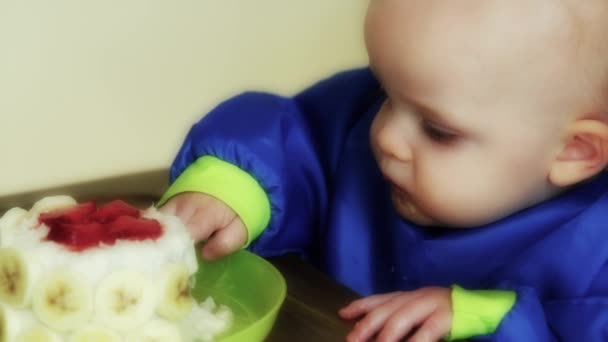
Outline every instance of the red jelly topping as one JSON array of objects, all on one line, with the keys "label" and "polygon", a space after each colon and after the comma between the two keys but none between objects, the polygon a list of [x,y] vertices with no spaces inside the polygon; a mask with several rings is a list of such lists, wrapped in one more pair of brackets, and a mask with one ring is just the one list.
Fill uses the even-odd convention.
[{"label": "red jelly topping", "polygon": [[118,240],[134,240],[138,241],[149,239],[155,240],[162,235],[162,229],[158,221],[140,217],[139,210],[120,200],[116,200],[98,208],[95,202],[88,202],[66,209],[53,211],[39,215],[39,222],[49,227],[49,232],[46,239],[67,246],[70,250],[80,251],[103,244],[112,245]]}]

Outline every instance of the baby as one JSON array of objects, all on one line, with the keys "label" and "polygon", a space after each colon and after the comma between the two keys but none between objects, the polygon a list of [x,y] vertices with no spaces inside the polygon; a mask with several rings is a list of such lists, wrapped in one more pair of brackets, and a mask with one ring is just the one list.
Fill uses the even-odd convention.
[{"label": "baby", "polygon": [[246,93],[224,102],[192,128],[171,169],[172,184],[161,200],[165,212],[176,214],[187,224],[195,238],[206,241],[202,251],[204,258],[215,259],[245,246],[265,257],[294,251],[364,297],[339,311],[341,318],[359,320],[347,337],[348,341],[385,340],[433,341],[469,338],[496,341],[607,341],[608,335],[608,173],[604,171],[608,163],[608,1],[602,0],[371,0],[364,30],[371,68],[344,72],[321,82],[290,99],[261,93]]}]

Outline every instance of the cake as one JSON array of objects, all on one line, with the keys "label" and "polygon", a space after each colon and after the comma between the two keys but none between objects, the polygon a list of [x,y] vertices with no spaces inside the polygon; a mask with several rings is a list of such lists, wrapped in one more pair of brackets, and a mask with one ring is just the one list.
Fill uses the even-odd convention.
[{"label": "cake", "polygon": [[[177,217],[163,214],[153,207],[141,211],[120,200],[99,206],[94,202],[78,203],[70,196],[54,196],[41,199],[29,210],[14,208],[7,211],[0,219],[0,342],[25,341],[170,341],[208,340],[228,327],[232,319],[230,309],[222,305],[217,306],[211,297],[199,305],[192,296],[193,280],[198,267],[194,242],[185,227]],[[195,323],[199,332],[206,323],[209,327],[205,336],[192,336],[188,326]]]}]

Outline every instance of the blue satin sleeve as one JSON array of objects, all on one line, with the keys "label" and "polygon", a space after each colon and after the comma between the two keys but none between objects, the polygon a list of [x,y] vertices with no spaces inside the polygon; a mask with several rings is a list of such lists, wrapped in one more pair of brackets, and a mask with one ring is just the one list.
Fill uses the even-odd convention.
[{"label": "blue satin sleeve", "polygon": [[171,167],[170,174],[171,182],[176,178],[192,163],[201,156],[211,155],[235,165],[252,175],[267,193],[271,204],[271,220],[263,234],[248,247],[254,252],[265,256],[282,254],[288,252],[298,252],[305,255],[318,248],[318,237],[326,215],[328,201],[332,186],[332,171],[337,163],[342,146],[350,128],[367,109],[367,104],[378,95],[379,86],[367,68],[338,74],[313,86],[294,97],[283,97],[266,93],[250,92],[239,95],[220,104],[193,126],[189,132]]},{"label": "blue satin sleeve", "polygon": [[525,287],[513,288],[517,293],[517,301],[513,308],[505,316],[495,332],[489,335],[472,338],[473,341],[494,341],[498,342],[517,341],[536,341],[541,342],[564,341],[608,341],[608,296],[584,295],[580,297],[567,299],[550,299],[541,301],[533,288]]}]

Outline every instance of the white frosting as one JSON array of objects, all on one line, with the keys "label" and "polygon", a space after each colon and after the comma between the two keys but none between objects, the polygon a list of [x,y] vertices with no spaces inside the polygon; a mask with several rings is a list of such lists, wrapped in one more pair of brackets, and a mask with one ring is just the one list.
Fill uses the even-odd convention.
[{"label": "white frosting", "polygon": [[164,215],[153,208],[149,208],[143,213],[143,217],[157,220],[163,228],[163,234],[156,240],[149,239],[140,241],[128,240],[117,240],[114,245],[101,245],[97,247],[91,247],[81,251],[73,251],[63,245],[45,239],[49,231],[48,227],[39,224],[37,215],[22,222],[20,227],[14,230],[14,234],[10,244],[3,247],[11,247],[24,251],[28,258],[47,273],[57,269],[65,269],[83,277],[90,284],[98,284],[102,278],[112,272],[124,269],[143,272],[153,277],[159,276],[164,264],[171,263],[186,263],[191,273],[195,273],[198,266],[192,238],[177,217]]}]

